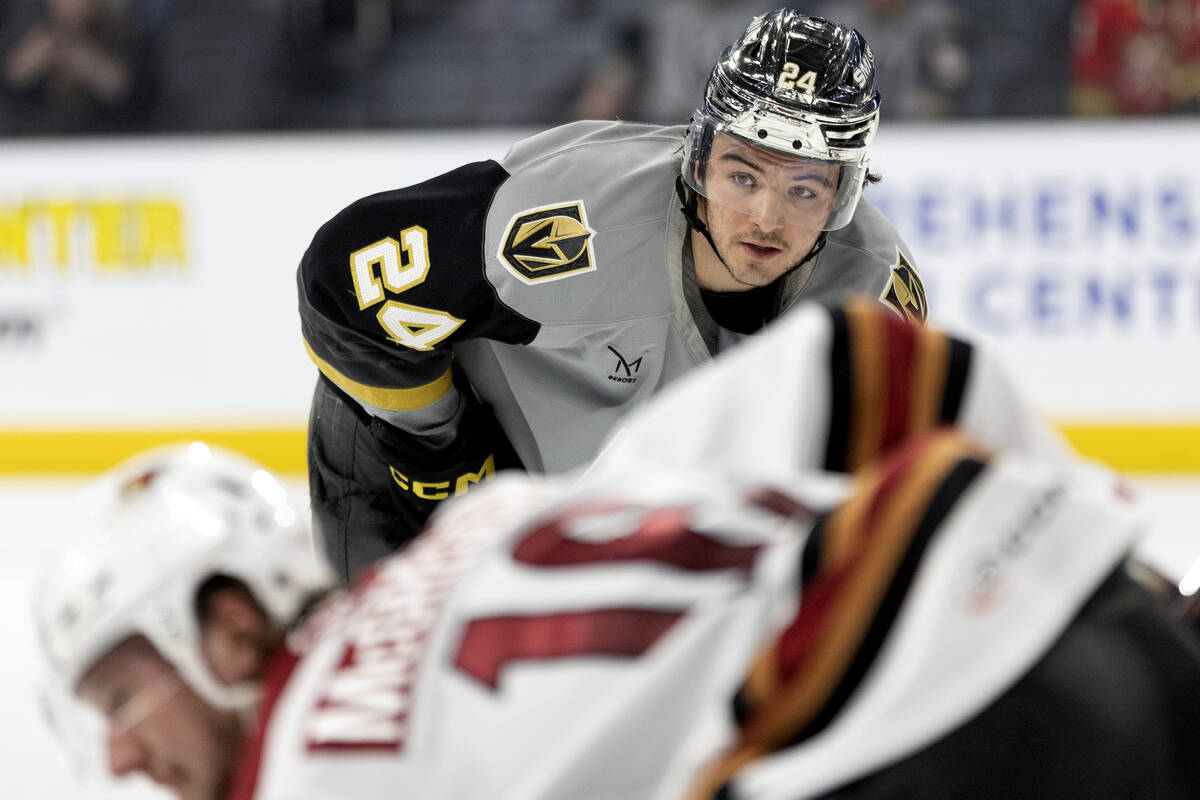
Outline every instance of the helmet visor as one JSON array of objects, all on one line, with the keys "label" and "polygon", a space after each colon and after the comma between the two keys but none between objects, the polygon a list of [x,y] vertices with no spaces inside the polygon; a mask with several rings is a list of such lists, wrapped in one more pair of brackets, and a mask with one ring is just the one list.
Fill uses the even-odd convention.
[{"label": "helmet visor", "polygon": [[[72,776],[81,789],[90,789],[98,793],[115,787],[126,779],[144,771],[139,766],[128,777],[115,774],[114,748],[127,747],[128,737],[139,737],[138,729],[149,720],[163,714],[169,703],[179,694],[184,685],[177,679],[163,680],[139,686],[118,707],[102,710],[64,687],[54,679],[45,680],[39,688],[39,699],[44,721],[54,734],[72,769]],[[160,728],[166,723],[158,722]]]},{"label": "helmet visor", "polygon": [[802,157],[757,144],[748,139],[730,132],[707,116],[697,111],[688,135],[682,167],[682,176],[687,184],[710,202],[751,217],[765,225],[825,231],[839,229],[849,223],[860,197],[867,170],[866,161],[842,161]]}]

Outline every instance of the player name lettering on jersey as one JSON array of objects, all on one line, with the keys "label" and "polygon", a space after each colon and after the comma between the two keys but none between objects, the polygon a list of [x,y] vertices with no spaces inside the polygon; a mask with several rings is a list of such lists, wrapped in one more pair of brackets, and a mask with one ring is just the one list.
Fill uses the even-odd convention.
[{"label": "player name lettering on jersey", "polygon": [[369,576],[357,590],[358,600],[353,625],[346,631],[343,651],[317,700],[306,726],[308,751],[357,749],[399,751],[403,748],[416,676],[427,641],[437,622],[442,605],[461,572],[480,546],[474,529],[444,527],[414,543],[410,559],[390,561]]},{"label": "player name lettering on jersey", "polygon": [[1069,489],[1066,479],[1060,477],[1030,498],[1019,508],[1016,518],[1001,530],[1001,535],[978,556],[972,568],[968,585],[965,606],[968,613],[975,615],[990,613],[1003,602],[1009,590],[1007,573],[1011,572],[1014,563],[1023,557],[1040,537],[1045,535],[1062,509]]}]

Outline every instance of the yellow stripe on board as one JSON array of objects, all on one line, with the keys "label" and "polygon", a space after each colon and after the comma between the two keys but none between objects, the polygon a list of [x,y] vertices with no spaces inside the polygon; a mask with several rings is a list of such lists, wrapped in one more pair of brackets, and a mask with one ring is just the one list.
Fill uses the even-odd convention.
[{"label": "yellow stripe on board", "polygon": [[151,430],[63,431],[58,430],[0,431],[0,474],[100,473],[139,452],[161,445],[177,442],[199,440],[236,451],[253,459],[269,469],[284,475],[302,475],[306,470],[306,431],[302,428],[276,429],[185,429]]},{"label": "yellow stripe on board", "polygon": [[[198,440],[235,450],[282,474],[301,475],[306,471],[304,428],[254,429],[179,429],[161,430],[109,430],[105,431],[33,430],[0,430],[0,474],[12,475],[102,472],[125,458],[155,446],[179,441]],[[1079,454],[1105,463],[1122,472],[1153,474],[1200,474],[1200,423],[1139,425],[1060,423],[1059,428]]]},{"label": "yellow stripe on board", "polygon": [[1060,431],[1080,454],[1107,464],[1124,473],[1200,473],[1200,423],[1172,424],[1081,424],[1064,422],[1058,425]]}]

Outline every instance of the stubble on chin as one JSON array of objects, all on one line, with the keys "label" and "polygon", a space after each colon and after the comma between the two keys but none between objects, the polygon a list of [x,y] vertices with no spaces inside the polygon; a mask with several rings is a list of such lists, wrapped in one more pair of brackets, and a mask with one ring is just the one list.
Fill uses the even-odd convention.
[{"label": "stubble on chin", "polygon": [[740,239],[734,238],[722,243],[719,251],[722,265],[729,276],[745,289],[749,289],[768,285],[797,266],[801,261],[786,261],[782,252],[769,261],[757,263],[740,253]]}]

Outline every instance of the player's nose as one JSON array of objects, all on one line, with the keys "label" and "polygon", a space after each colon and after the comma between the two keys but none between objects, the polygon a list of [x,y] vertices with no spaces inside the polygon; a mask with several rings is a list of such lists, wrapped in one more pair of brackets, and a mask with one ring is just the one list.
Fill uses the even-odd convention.
[{"label": "player's nose", "polygon": [[783,221],[783,201],[774,190],[766,189],[755,193],[750,203],[749,215],[762,230],[772,230],[782,227]]},{"label": "player's nose", "polygon": [[131,730],[117,731],[109,729],[107,745],[110,774],[116,777],[122,777],[138,771],[144,771],[148,760],[148,755],[143,745]]}]

